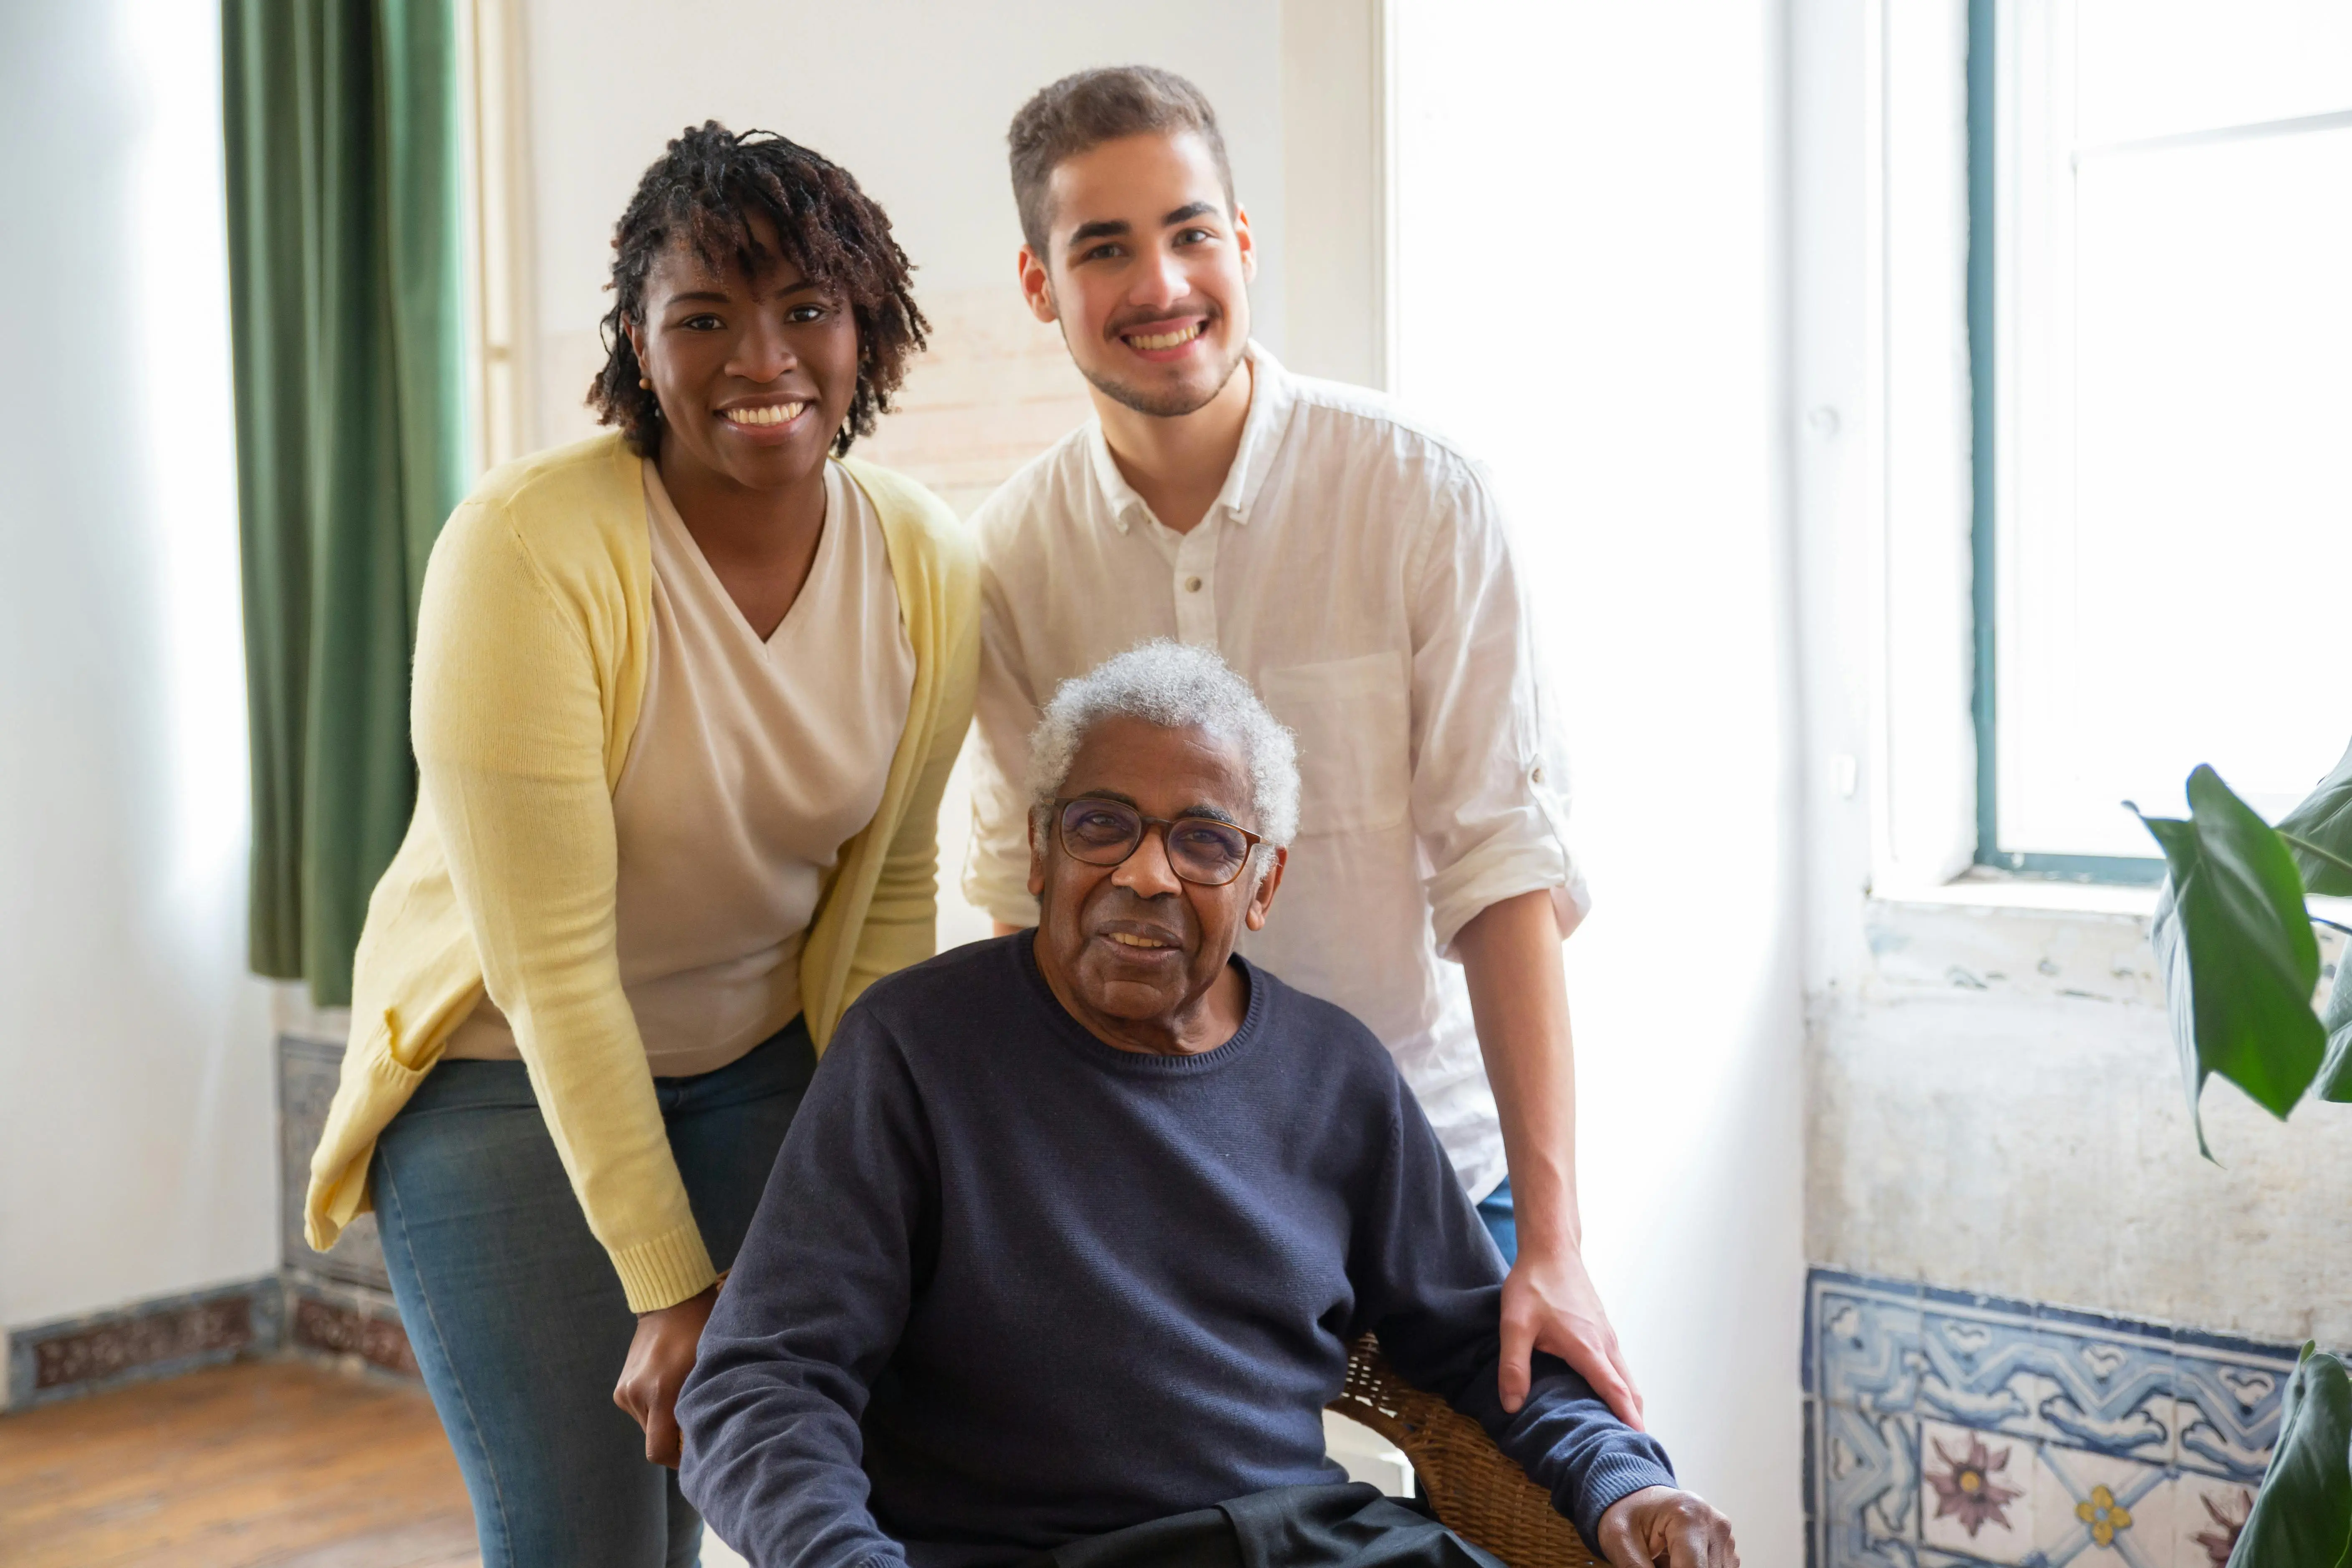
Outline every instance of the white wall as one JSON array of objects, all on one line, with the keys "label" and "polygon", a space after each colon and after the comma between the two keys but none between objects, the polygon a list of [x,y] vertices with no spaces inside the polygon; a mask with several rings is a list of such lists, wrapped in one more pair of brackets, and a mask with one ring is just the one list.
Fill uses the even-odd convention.
[{"label": "white wall", "polygon": [[1595,890],[1595,912],[1567,946],[1580,1077],[1580,1162],[1591,1264],[1679,1473],[1734,1518],[1745,1563],[1775,1568],[1801,1562],[1799,1364],[1803,1171],[1790,544],[1783,495],[1780,7],[1770,0],[1724,0],[1701,7],[1459,6],[1401,0],[1393,56],[1398,79],[1397,361],[1401,395],[1487,460],[1512,511],[1567,721],[1575,769],[1572,839]]},{"label": "white wall", "polygon": [[16,215],[0,255],[0,297],[11,301],[7,374],[0,377],[0,458],[10,476],[0,520],[0,1327],[39,1321],[270,1271],[275,1267],[274,1120],[266,995],[245,973],[247,768],[221,186],[216,11],[155,0],[0,8],[0,204]]},{"label": "white wall", "polygon": [[1206,0],[1178,14],[1138,0],[1079,6],[1029,0],[946,5],[917,0],[868,0],[854,6],[747,7],[702,0],[531,0],[527,12],[530,134],[538,291],[539,440],[551,443],[593,428],[579,401],[603,356],[594,326],[606,308],[611,232],[644,170],[682,127],[715,118],[735,129],[773,129],[841,162],[885,207],[917,270],[918,299],[942,327],[947,348],[988,329],[1059,351],[1051,329],[1030,323],[1013,280],[1020,232],[1011,200],[1003,139],[1012,116],[1032,92],[1061,75],[1093,65],[1158,63],[1192,78],[1217,105],[1241,198],[1266,250],[1254,304],[1261,335],[1279,350],[1283,335],[1285,212],[1281,124],[1281,8],[1247,0]]}]

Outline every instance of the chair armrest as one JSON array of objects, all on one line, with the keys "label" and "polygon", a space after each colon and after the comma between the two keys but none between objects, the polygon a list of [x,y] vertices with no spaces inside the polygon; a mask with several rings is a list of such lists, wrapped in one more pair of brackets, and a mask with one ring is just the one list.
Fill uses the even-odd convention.
[{"label": "chair armrest", "polygon": [[1351,1347],[1345,1385],[1327,1408],[1381,1434],[1406,1454],[1440,1522],[1517,1568],[1607,1568],[1585,1546],[1571,1523],[1554,1510],[1550,1497],[1497,1448],[1482,1427],[1439,1398],[1405,1383],[1386,1362],[1374,1337],[1367,1333]]}]

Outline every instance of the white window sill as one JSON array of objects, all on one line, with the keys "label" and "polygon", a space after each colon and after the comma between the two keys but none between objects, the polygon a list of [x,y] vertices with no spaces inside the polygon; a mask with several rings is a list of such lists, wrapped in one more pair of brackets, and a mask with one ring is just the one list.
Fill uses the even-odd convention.
[{"label": "white window sill", "polygon": [[1963,907],[2149,918],[2155,911],[2158,889],[2155,885],[2130,885],[2013,877],[1992,872],[1973,872],[1954,882],[1882,887],[1873,890],[1873,903],[1951,907]]},{"label": "white window sill", "polygon": [[[1899,885],[1874,889],[1869,897],[1872,904],[2004,910],[2056,915],[2081,915],[2153,918],[2158,887],[2014,877],[1981,868],[1952,882],[1937,884]],[[2352,898],[2310,895],[2305,900],[2311,915],[2341,926],[2352,926]]]},{"label": "white window sill", "polygon": [[[2128,1003],[2161,1009],[2167,1003],[2147,935],[2158,888],[2011,878],[1996,873],[1973,874],[1950,883],[1875,890],[1865,904],[1864,927],[1871,956],[1863,991],[1882,998],[1981,995],[1985,999],[2070,999]],[[2352,899],[2313,897],[2308,902],[2313,915],[2352,926]],[[2333,931],[2320,931],[2322,961],[2332,966],[2342,951],[2343,938]]]}]

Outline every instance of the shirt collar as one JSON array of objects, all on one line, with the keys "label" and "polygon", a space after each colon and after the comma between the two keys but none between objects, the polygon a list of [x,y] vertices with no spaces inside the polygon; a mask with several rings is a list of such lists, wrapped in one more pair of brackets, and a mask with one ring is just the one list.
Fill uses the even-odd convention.
[{"label": "shirt collar", "polygon": [[[1292,379],[1271,353],[1253,339],[1244,349],[1252,371],[1252,397],[1240,443],[1229,471],[1211,510],[1224,509],[1236,523],[1247,524],[1250,507],[1269,470],[1297,397]],[[1088,426],[1087,442],[1094,475],[1108,506],[1114,525],[1124,534],[1135,520],[1150,516],[1147,505],[1127,482],[1111,454],[1098,417]]]}]

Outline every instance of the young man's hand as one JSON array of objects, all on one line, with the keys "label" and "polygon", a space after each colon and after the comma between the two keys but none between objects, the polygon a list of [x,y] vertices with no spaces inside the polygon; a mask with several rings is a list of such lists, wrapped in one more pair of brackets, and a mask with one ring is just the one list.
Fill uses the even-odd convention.
[{"label": "young man's hand", "polygon": [[1662,1486],[1644,1489],[1619,1500],[1603,1513],[1598,1528],[1599,1545],[1609,1563],[1619,1568],[1737,1568],[1739,1561],[1729,1521],[1696,1494]]},{"label": "young man's hand", "polygon": [[1567,1362],[1630,1427],[1643,1429],[1643,1402],[1627,1369],[1622,1352],[1579,1252],[1566,1247],[1553,1252],[1533,1245],[1523,1231],[1521,1251],[1504,1285],[1501,1308],[1499,1394],[1505,1411],[1517,1413],[1531,1387],[1531,1352],[1541,1349]]},{"label": "young man's hand", "polygon": [[614,1396],[614,1403],[638,1421],[645,1430],[647,1460],[674,1469],[681,1462],[682,1442],[675,1414],[676,1400],[695,1363],[700,1334],[715,1305],[719,1288],[715,1285],[676,1305],[638,1315],[636,1330]]}]

